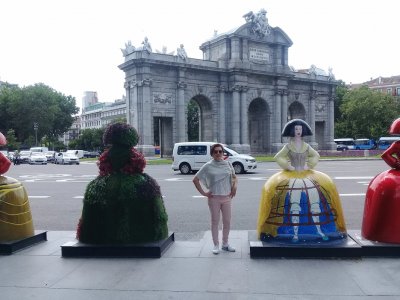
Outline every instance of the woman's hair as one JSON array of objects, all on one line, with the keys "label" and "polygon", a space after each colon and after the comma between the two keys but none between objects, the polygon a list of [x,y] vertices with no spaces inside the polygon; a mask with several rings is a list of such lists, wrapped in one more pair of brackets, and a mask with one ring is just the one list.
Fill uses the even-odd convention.
[{"label": "woman's hair", "polygon": [[285,137],[294,137],[295,135],[295,126],[302,126],[302,137],[304,136],[308,136],[313,135],[312,131],[310,127],[304,120],[298,119],[294,119],[286,123],[286,124],[282,132],[282,136]]},{"label": "woman's hair", "polygon": [[212,145],[210,151],[211,149],[211,155],[215,153],[214,152],[215,148],[219,147],[223,150],[221,151],[224,151],[224,148],[222,144],[218,143]]}]

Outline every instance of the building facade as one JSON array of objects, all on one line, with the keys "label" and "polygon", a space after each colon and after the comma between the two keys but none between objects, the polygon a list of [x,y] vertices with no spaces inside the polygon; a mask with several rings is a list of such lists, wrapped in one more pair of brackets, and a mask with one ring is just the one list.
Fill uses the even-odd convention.
[{"label": "building facade", "polygon": [[123,52],[125,60],[119,67],[125,74],[125,83],[127,103],[127,121],[136,128],[140,134],[139,149],[147,155],[154,153],[154,145],[155,135],[161,133],[162,152],[167,155],[172,153],[173,143],[187,141],[187,106],[190,100],[196,101],[200,109],[200,135],[202,141],[213,141],[223,143],[240,152],[263,153],[274,153],[281,149],[284,141],[281,136],[282,129],[286,122],[294,118],[301,118],[309,123],[315,133],[307,140],[315,147],[321,149],[335,149],[334,139],[334,103],[337,83],[332,73],[321,72],[314,66],[306,70],[297,71],[288,66],[288,51],[293,42],[280,27],[270,27],[265,16],[265,10],[255,14],[251,12],[245,15],[246,22],[238,28],[226,33],[214,36],[199,47],[203,52],[203,59],[194,59],[180,54],[176,56],[162,53],[154,53],[146,47],[136,48],[130,45]]},{"label": "building facade", "polygon": [[376,78],[360,84],[353,84],[349,85],[349,89],[357,88],[364,85],[368,86],[370,89],[391,95],[393,96],[400,97],[400,75],[396,75],[398,76],[384,77],[379,76],[381,77]]},{"label": "building facade", "polygon": [[119,119],[126,120],[126,102],[125,98],[119,99],[111,103],[99,102],[89,106],[82,109],[81,120],[81,130],[88,129],[101,128],[107,126],[112,120]]}]

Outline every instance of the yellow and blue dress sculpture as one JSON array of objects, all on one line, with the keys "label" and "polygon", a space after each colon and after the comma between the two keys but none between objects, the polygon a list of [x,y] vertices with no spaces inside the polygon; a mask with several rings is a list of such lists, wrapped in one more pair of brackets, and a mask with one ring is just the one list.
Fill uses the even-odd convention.
[{"label": "yellow and blue dress sculpture", "polygon": [[325,243],[345,239],[347,235],[340,199],[335,185],[329,176],[321,172],[313,170],[319,159],[319,154],[308,144],[303,141],[303,136],[312,134],[311,129],[307,123],[299,119],[294,119],[286,124],[281,135],[290,137],[290,142],[283,147],[275,156],[276,162],[284,169],[269,178],[263,187],[259,210],[257,229],[259,239],[263,241],[285,243]]},{"label": "yellow and blue dress sculpture", "polygon": [[[34,229],[27,192],[22,184],[13,178],[2,175],[7,172],[11,164],[7,157],[0,153],[0,241],[7,241],[23,239],[34,235]],[[0,145],[4,145],[7,143],[4,135],[0,132]]]}]

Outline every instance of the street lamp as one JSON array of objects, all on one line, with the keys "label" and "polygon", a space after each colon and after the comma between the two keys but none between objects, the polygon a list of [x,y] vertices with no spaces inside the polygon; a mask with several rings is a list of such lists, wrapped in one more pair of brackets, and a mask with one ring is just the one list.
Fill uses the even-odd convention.
[{"label": "street lamp", "polygon": [[33,125],[35,133],[35,138],[36,144],[35,142],[36,146],[38,146],[37,139],[37,133],[39,125],[39,124],[38,122],[34,122]]}]

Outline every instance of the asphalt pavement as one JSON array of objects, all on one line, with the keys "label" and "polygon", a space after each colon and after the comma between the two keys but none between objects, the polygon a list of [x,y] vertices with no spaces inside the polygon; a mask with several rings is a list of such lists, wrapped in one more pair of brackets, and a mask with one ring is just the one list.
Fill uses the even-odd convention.
[{"label": "asphalt pavement", "polygon": [[64,258],[61,254],[61,246],[75,240],[75,230],[59,231],[48,231],[48,240],[12,254],[0,256],[0,300],[29,299],[150,299],[400,299],[400,260],[396,258],[376,258],[366,257],[354,259],[289,259],[285,258],[263,259],[255,259],[250,257],[249,239],[251,239],[251,230],[232,230],[229,242],[237,249],[235,253],[222,252],[218,255],[213,255],[211,234],[208,230],[189,240],[176,240],[161,258]]}]

